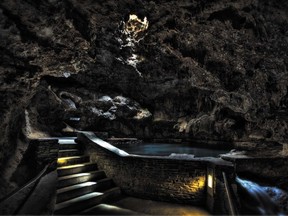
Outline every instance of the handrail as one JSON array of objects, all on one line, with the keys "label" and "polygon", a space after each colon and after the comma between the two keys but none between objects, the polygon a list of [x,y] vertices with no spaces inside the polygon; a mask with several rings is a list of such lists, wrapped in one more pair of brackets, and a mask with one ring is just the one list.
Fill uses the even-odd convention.
[{"label": "handrail", "polygon": [[126,157],[131,155],[120,149],[101,139],[96,136],[95,135],[93,132],[83,131],[82,130],[79,134],[79,135],[82,134],[87,138],[98,145],[112,152],[121,157]]},{"label": "handrail", "polygon": [[230,189],[228,185],[228,183],[225,172],[222,172],[223,177],[224,181],[225,188],[228,200],[229,207],[230,211],[230,214],[233,216],[237,215],[236,214],[235,208],[232,200]]},{"label": "handrail", "polygon": [[34,183],[42,177],[46,172],[48,168],[51,164],[50,163],[46,165],[36,177],[31,180],[21,187],[12,192],[4,198],[3,197],[0,201],[0,205],[4,202],[15,196],[17,194],[24,189],[28,187],[32,184]]},{"label": "handrail", "polygon": [[211,162],[211,160],[210,158],[206,159],[197,158],[193,157],[187,157],[167,156],[147,155],[130,154],[125,151],[120,149],[105,141],[97,137],[93,132],[85,131],[78,131],[77,139],[80,140],[84,138],[84,139],[88,139],[91,142],[96,144],[102,148],[107,150],[116,155],[122,157],[138,158],[153,159],[161,159],[178,160],[176,161],[183,160],[196,161],[199,163],[204,163]]}]

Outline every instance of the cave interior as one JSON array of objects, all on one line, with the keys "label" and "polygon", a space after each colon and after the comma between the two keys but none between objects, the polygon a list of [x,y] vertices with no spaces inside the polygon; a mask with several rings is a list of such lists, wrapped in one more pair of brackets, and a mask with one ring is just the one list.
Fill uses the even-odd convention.
[{"label": "cave interior", "polygon": [[72,0],[1,0],[0,8],[0,215],[71,214],[116,214],[179,215],[283,215],[288,214],[288,76],[288,2],[284,0],[273,1],[267,0],[202,0],[163,0],[155,1],[133,0],[100,0],[96,1]]}]

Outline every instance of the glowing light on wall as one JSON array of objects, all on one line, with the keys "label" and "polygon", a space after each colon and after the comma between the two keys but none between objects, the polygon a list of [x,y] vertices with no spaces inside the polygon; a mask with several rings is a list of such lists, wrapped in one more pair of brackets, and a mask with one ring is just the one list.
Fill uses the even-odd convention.
[{"label": "glowing light on wall", "polygon": [[209,196],[213,197],[214,196],[215,188],[214,190],[215,186],[214,177],[214,172],[213,168],[208,168],[207,171],[207,192]]},{"label": "glowing light on wall", "polygon": [[193,178],[193,179],[190,183],[187,189],[192,192],[198,192],[199,190],[203,190],[205,186],[205,176],[200,176],[196,178]]},{"label": "glowing light on wall", "polygon": [[209,188],[213,188],[213,176],[210,174],[208,174],[208,186]]}]

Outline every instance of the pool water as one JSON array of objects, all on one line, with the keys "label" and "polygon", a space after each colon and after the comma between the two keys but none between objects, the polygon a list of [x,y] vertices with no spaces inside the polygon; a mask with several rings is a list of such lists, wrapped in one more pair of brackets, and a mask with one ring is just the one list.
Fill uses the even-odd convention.
[{"label": "pool water", "polygon": [[191,145],[187,144],[177,144],[157,143],[143,143],[139,144],[125,144],[117,145],[117,148],[119,148],[125,151],[130,154],[144,155],[163,156],[168,156],[173,153],[180,154],[191,154],[195,156],[196,157],[217,157],[220,155],[218,154],[223,154],[229,152],[229,150],[210,149],[206,148],[192,147]]}]

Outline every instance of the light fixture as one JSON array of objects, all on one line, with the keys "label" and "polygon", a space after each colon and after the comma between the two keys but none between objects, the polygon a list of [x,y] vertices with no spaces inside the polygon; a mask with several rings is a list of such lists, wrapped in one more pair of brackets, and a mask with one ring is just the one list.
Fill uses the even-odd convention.
[{"label": "light fixture", "polygon": [[208,187],[212,189],[213,187],[213,176],[210,174],[208,174]]},{"label": "light fixture", "polygon": [[212,212],[214,211],[215,199],[216,198],[215,195],[216,189],[215,191],[217,181],[215,181],[214,182],[214,177],[215,179],[216,180],[215,173],[215,167],[211,167],[213,166],[207,168],[207,191],[206,204],[208,209]]}]

